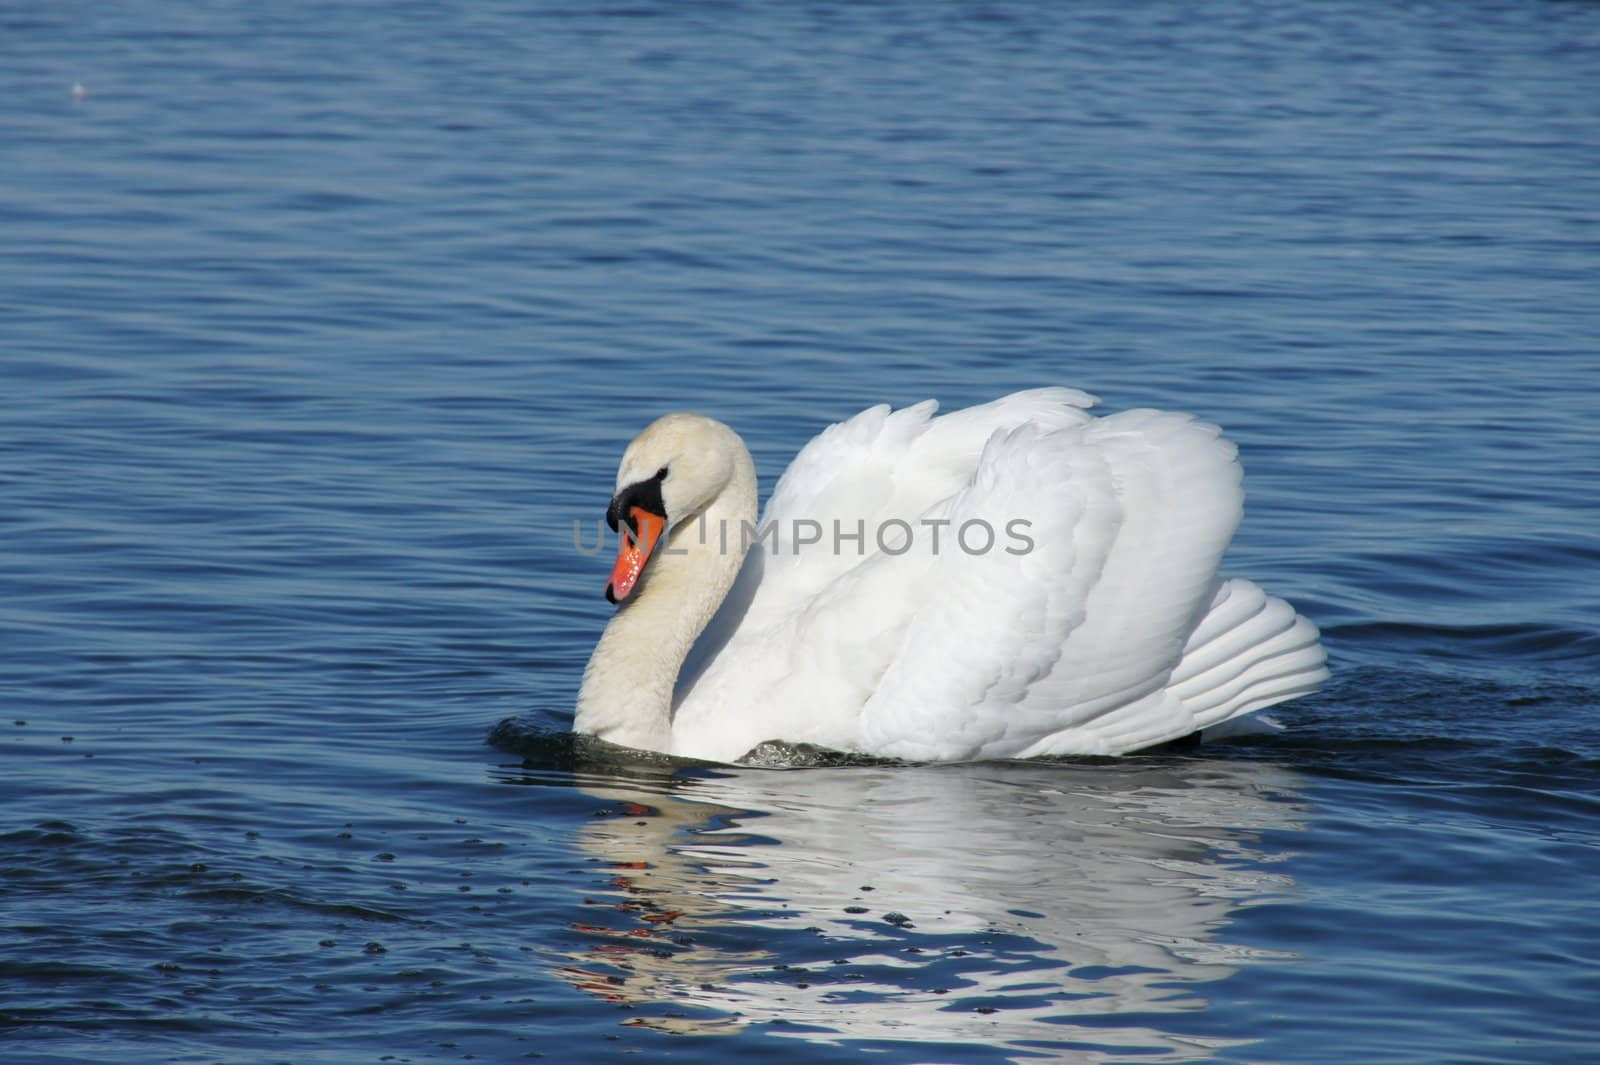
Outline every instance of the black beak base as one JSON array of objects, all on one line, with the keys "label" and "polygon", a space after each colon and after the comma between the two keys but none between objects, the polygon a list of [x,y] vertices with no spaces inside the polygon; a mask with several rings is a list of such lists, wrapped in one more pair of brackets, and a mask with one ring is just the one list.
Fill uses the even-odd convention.
[{"label": "black beak base", "polygon": [[639,532],[631,516],[631,512],[636,506],[650,513],[665,517],[666,512],[661,493],[661,479],[657,477],[625,486],[612,500],[608,508],[606,518],[608,526],[614,531],[618,531],[620,523],[626,523],[634,534]]}]

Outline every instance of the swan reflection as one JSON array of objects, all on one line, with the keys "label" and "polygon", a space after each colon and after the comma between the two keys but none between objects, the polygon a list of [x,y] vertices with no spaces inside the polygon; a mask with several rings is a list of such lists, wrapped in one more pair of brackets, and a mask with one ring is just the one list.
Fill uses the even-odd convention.
[{"label": "swan reflection", "polygon": [[578,843],[605,871],[587,886],[564,974],[574,984],[633,1008],[630,1024],[701,1033],[756,1025],[815,1041],[892,1040],[1065,1048],[1085,1061],[1131,1053],[1159,1062],[1205,1058],[1218,1043],[1156,1030],[1161,1017],[1205,1009],[1205,988],[1261,954],[1220,935],[1235,911],[1293,889],[1260,841],[1261,831],[1296,829],[1295,777],[1282,768],[1249,761],[1157,759],[1107,765],[1011,763],[916,767],[848,767],[791,771],[734,768],[624,777],[612,772],[580,776],[579,787],[611,804],[581,832]]}]

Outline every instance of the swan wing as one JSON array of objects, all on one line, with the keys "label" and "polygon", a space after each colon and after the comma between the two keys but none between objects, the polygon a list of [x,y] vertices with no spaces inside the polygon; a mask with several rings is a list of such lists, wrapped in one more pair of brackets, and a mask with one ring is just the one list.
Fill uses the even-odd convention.
[{"label": "swan wing", "polygon": [[1217,600],[1219,561],[1242,515],[1242,476],[1234,448],[1214,427],[1181,414],[1136,409],[1096,420],[1081,428],[1042,432],[1028,426],[997,437],[986,448],[969,488],[950,501],[953,521],[1029,517],[1035,547],[1024,554],[943,555],[925,575],[931,593],[905,630],[902,645],[861,714],[862,745],[871,751],[920,760],[1118,753],[1185,735],[1198,728],[1195,709],[1167,688],[1197,627]]},{"label": "swan wing", "polygon": [[1078,428],[1090,423],[1093,397],[1074,389],[1041,387],[938,417],[934,400],[895,410],[879,405],[824,430],[801,450],[775,487],[735,584],[684,664],[676,699],[674,730],[680,753],[719,758],[736,757],[763,739],[785,738],[854,748],[860,709],[892,660],[928,586],[921,579],[933,557],[923,519],[939,520],[954,496],[969,485],[986,443],[994,434],[1022,427]]},{"label": "swan wing", "polygon": [[[895,411],[882,404],[827,428],[804,447],[777,483],[760,523],[768,553],[756,606],[760,614],[782,615],[804,607],[831,582],[889,547],[896,548],[908,525],[915,534],[922,519],[969,483],[983,447],[994,432],[1029,425],[1047,429],[1086,425],[1093,420],[1086,410],[1097,401],[1088,394],[1070,388],[1041,388],[1015,393],[985,404],[934,417],[939,404],[932,399]],[[821,535],[814,550],[797,542],[809,535]]]},{"label": "swan wing", "polygon": [[[932,402],[901,409],[873,408],[820,434],[796,458],[769,502],[758,539],[722,612],[713,621],[675,715],[677,753],[732,761],[764,740],[783,739],[915,760],[952,760],[1063,754],[1115,754],[1174,739],[1312,689],[1325,675],[1315,627],[1247,581],[1221,581],[1216,570],[1242,514],[1242,476],[1234,447],[1214,427],[1183,414],[1138,410],[1096,419],[1085,413],[1093,398],[1068,389],[1041,389],[936,418]],[[913,534],[880,542],[876,531],[895,520]],[[801,546],[789,532],[802,520],[821,541]],[[852,534],[864,522],[865,537],[838,541],[833,521]]]}]

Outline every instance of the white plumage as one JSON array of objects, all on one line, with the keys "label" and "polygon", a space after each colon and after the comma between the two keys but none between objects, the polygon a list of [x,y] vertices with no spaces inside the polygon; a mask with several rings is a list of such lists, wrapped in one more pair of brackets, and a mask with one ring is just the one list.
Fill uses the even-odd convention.
[{"label": "white plumage", "polygon": [[938,417],[932,401],[895,411],[878,406],[823,431],[802,450],[777,484],[749,553],[741,553],[741,522],[754,527],[754,476],[748,453],[732,431],[710,419],[672,414],[652,425],[627,450],[616,483],[621,504],[654,479],[669,533],[611,622],[586,671],[575,727],[623,744],[730,762],[770,739],[925,761],[1127,752],[1179,738],[1312,690],[1327,676],[1316,627],[1247,580],[1218,578],[1218,563],[1242,515],[1242,475],[1234,448],[1215,427],[1181,414],[1143,410],[1093,417],[1093,398],[1075,390],[1048,387]]}]

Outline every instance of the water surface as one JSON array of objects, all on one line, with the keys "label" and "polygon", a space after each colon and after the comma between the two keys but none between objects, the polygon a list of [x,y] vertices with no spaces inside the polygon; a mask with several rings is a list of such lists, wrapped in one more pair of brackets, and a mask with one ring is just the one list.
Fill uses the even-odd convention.
[{"label": "water surface", "polygon": [[[1600,11],[1590,4],[964,4],[242,4],[45,5],[0,16],[0,754],[0,1034],[7,1062],[846,1061],[1574,1062],[1593,1051],[1600,794],[1600,493],[1594,486],[1600,305]],[[1280,737],[1118,761],[920,767],[688,768],[607,758],[563,738],[584,660],[605,618],[604,562],[573,549],[572,522],[602,515],[621,447],[656,414],[682,407],[723,417],[749,440],[766,487],[817,429],[876,401],[966,404],[1047,382],[1089,389],[1111,407],[1174,406],[1226,426],[1247,466],[1248,514],[1228,560],[1322,624],[1335,675],[1325,692],[1282,708]]]}]

